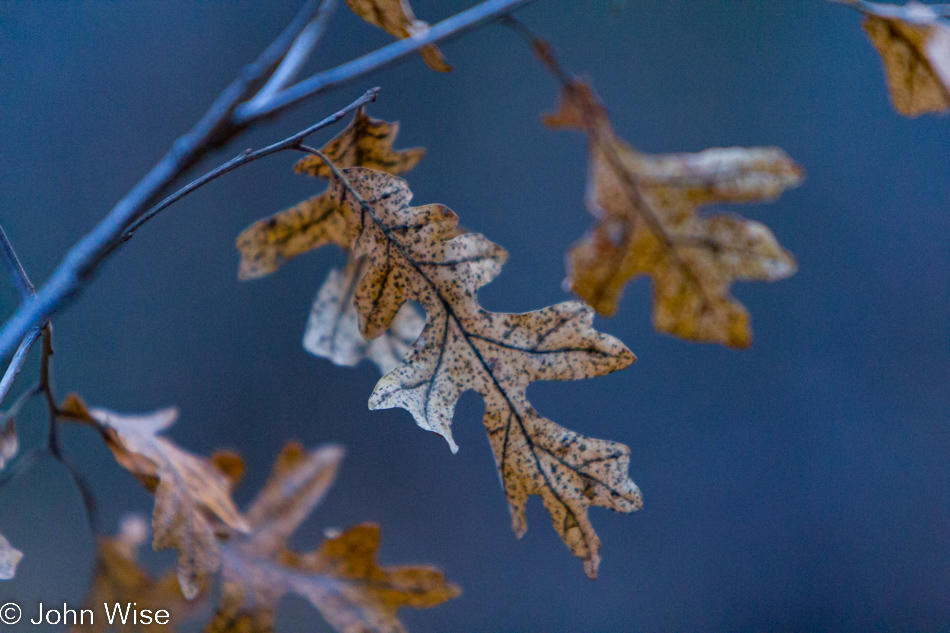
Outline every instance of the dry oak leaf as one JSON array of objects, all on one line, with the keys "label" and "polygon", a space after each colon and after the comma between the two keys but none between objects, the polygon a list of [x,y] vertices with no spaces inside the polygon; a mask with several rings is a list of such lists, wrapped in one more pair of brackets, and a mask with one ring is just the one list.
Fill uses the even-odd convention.
[{"label": "dry oak leaf", "polygon": [[[392,123],[370,117],[365,113],[364,108],[359,108],[350,124],[345,129],[322,148],[321,152],[337,166],[343,168],[361,166],[392,174],[404,173],[414,168],[425,155],[425,150],[421,147],[397,150],[392,147],[399,131],[399,122]],[[294,168],[296,172],[329,179],[332,175],[331,171],[317,156],[309,155],[297,162]]]},{"label": "dry oak leaf", "polygon": [[338,198],[354,243],[353,254],[367,257],[369,264],[357,287],[354,298],[364,336],[371,339],[387,330],[407,300],[420,303],[428,315],[425,327],[402,364],[379,380],[370,400],[370,409],[401,407],[411,412],[420,427],[443,435],[453,451],[457,450],[450,428],[456,401],[463,392],[475,389],[487,402],[484,420],[511,511],[514,532],[520,537],[526,531],[525,504],[529,495],[538,494],[551,515],[556,530],[575,556],[583,560],[587,575],[596,577],[600,543],[586,513],[592,504],[627,513],[642,507],[640,492],[628,475],[629,449],[622,444],[587,438],[563,428],[538,414],[525,399],[528,383],[539,380],[571,380],[601,375],[629,366],[636,358],[619,340],[592,329],[593,311],[578,302],[567,302],[521,315],[486,312],[477,304],[476,291],[497,276],[508,254],[480,234],[458,232],[456,215],[443,205],[408,206],[412,195],[405,181],[384,173],[353,167],[331,185],[330,193]]},{"label": "dry oak leaf", "polygon": [[425,318],[415,306],[405,303],[386,332],[372,340],[366,340],[359,331],[359,318],[353,301],[357,285],[368,265],[368,260],[362,257],[350,260],[342,271],[336,269],[332,270],[321,288],[311,309],[303,339],[304,348],[316,356],[328,359],[335,364],[343,366],[354,366],[366,358],[374,362],[383,374],[388,373],[400,363],[423,329]]},{"label": "dry oak leaf", "polygon": [[246,513],[253,530],[249,536],[237,536],[223,547],[223,581],[221,603],[205,633],[268,633],[273,630],[276,607],[285,593],[295,593],[309,600],[336,631],[348,633],[366,632],[395,633],[405,630],[395,614],[400,607],[428,608],[459,595],[459,588],[445,581],[443,574],[434,568],[417,566],[383,569],[374,561],[379,543],[379,528],[367,523],[350,529],[338,537],[326,540],[317,550],[302,554],[287,550],[287,540],[322,499],[332,483],[343,454],[342,447],[330,445],[306,453],[297,443],[289,443],[279,456],[270,478]]},{"label": "dry oak leaf", "polygon": [[[261,277],[274,272],[291,259],[305,252],[329,243],[336,244],[345,250],[349,248],[349,240],[344,234],[344,224],[333,198],[321,194],[272,216],[258,221],[243,231],[237,239],[237,246],[242,256],[238,276],[244,280]],[[364,166],[394,174],[403,173],[413,168],[426,154],[423,148],[396,150],[392,146],[399,131],[399,124],[371,118],[360,107],[349,126],[325,145],[320,151],[335,163],[345,167]],[[309,156],[296,163],[295,172],[328,178],[331,173],[316,156]]]},{"label": "dry oak leaf", "polygon": [[589,137],[587,206],[598,222],[570,251],[568,280],[572,290],[603,315],[613,315],[626,283],[642,275],[652,277],[654,284],[654,324],[657,329],[689,340],[720,343],[732,347],[746,347],[752,343],[748,311],[728,293],[733,280],[777,280],[795,273],[796,263],[765,225],[733,215],[699,215],[698,210],[703,205],[771,200],[802,181],[802,170],[779,148],[724,148],[686,154],[651,155],[638,152],[615,135],[606,112],[587,83],[575,81],[565,85],[559,110],[543,119],[551,127],[582,129]]},{"label": "dry oak leaf", "polygon": [[[98,538],[96,565],[92,582],[82,607],[101,614],[101,604],[136,604],[138,609],[149,609],[154,613],[160,610],[166,611],[170,619],[163,625],[153,620],[151,624],[133,624],[132,618],[128,618],[125,624],[117,621],[115,627],[124,633],[139,631],[150,633],[173,631],[175,622],[191,616],[197,611],[200,601],[187,601],[182,594],[175,574],[170,573],[154,580],[138,563],[138,551],[148,536],[149,528],[145,518],[139,515],[128,515],[121,520],[119,535]],[[106,617],[94,617],[91,622],[73,626],[72,631],[79,633],[103,633],[111,628]]]},{"label": "dry oak leaf", "polygon": [[[388,33],[400,39],[420,37],[428,30],[429,24],[415,18],[413,11],[407,0],[346,0],[346,3],[353,12],[364,20],[382,29]],[[435,46],[430,44],[421,48],[419,52],[426,64],[433,70],[440,72],[450,72],[453,68],[446,63],[439,49]]]},{"label": "dry oak leaf", "polygon": [[156,497],[152,523],[154,533],[153,546],[156,550],[172,547],[178,551],[178,577],[183,595],[190,600],[198,594],[207,576],[219,569],[220,557],[216,533],[219,528],[218,521],[235,530],[246,532],[251,528],[235,507],[230,495],[231,484],[227,476],[209,460],[183,450],[158,434],[172,425],[178,416],[177,409],[170,408],[139,416],[118,414],[102,409],[88,409],[78,396],[70,394],[60,409],[69,416],[91,423],[99,429],[118,463],[138,478]]},{"label": "dry oak leaf", "polygon": [[12,580],[15,576],[16,568],[23,556],[22,552],[11,545],[7,539],[0,533],[0,580]]},{"label": "dry oak leaf", "polygon": [[849,3],[865,13],[864,28],[882,58],[894,107],[905,116],[914,117],[927,113],[946,112],[950,106],[950,26],[945,18],[931,6],[916,2],[910,2],[903,6],[865,2]]},{"label": "dry oak leaf", "polygon": [[243,231],[237,239],[237,246],[242,255],[238,275],[243,280],[261,277],[276,271],[287,261],[303,253],[328,243],[333,243],[345,249],[350,245],[343,232],[344,225],[335,201],[321,194],[255,223]]}]

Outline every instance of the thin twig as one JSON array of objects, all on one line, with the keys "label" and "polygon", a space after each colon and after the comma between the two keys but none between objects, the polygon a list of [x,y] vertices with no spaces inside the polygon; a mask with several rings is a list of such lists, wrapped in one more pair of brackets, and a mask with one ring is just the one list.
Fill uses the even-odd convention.
[{"label": "thin twig", "polygon": [[417,37],[402,39],[361,57],[329,70],[318,73],[276,94],[264,105],[243,104],[234,112],[234,122],[239,125],[278,113],[302,100],[334,89],[382,69],[430,44],[456,37],[491,22],[534,1],[530,0],[489,0],[434,25]]},{"label": "thin twig", "polygon": [[51,361],[54,353],[52,323],[47,323],[42,329],[42,343],[40,365],[40,379],[36,390],[44,395],[48,411],[49,423],[46,448],[46,452],[63,465],[73,481],[79,494],[86,512],[86,517],[91,531],[95,533],[97,522],[97,505],[91,489],[85,479],[80,473],[77,466],[62,449],[59,432],[59,409],[56,398],[52,377]]},{"label": "thin twig", "polygon": [[26,403],[33,397],[41,393],[40,386],[37,384],[19,396],[12,406],[0,415],[0,420],[4,420],[18,416],[19,412]]},{"label": "thin twig", "polygon": [[18,292],[22,301],[27,300],[35,294],[35,290],[16,254],[2,226],[0,226],[0,251],[11,276],[12,281]]},{"label": "thin twig", "polygon": [[[14,285],[17,289],[22,303],[33,297],[35,293],[34,287],[20,261],[2,226],[0,226],[0,251],[11,276]],[[0,404],[12,386],[28,356],[30,350],[40,334],[40,328],[33,328],[22,340],[11,362],[0,381]]]},{"label": "thin twig", "polygon": [[140,226],[166,208],[202,186],[223,175],[241,166],[283,150],[292,149],[308,136],[338,121],[351,112],[364,105],[377,99],[379,87],[369,90],[349,105],[323,120],[288,138],[256,151],[247,150],[215,169],[186,185],[154,207],[148,211],[130,225],[117,244],[128,240]]},{"label": "thin twig", "polygon": [[49,425],[47,445],[48,449],[53,456],[58,458],[59,451],[57,414],[58,408],[50,375],[51,358],[54,352],[52,341],[52,324],[47,324],[42,330],[42,340],[40,366],[40,376],[38,389],[44,396],[49,414]]},{"label": "thin twig", "polygon": [[41,332],[40,328],[33,328],[23,340],[17,350],[11,362],[0,381],[0,403],[2,403],[13,384],[23,365],[33,345],[39,337]]}]

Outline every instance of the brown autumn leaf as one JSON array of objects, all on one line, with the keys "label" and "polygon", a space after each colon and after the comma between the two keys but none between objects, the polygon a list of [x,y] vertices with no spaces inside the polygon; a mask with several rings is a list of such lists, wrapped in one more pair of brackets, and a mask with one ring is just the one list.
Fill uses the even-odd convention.
[{"label": "brown autumn leaf", "polygon": [[651,276],[654,283],[654,324],[657,329],[689,340],[720,343],[732,347],[747,347],[752,342],[748,311],[728,293],[733,280],[775,280],[790,276],[796,269],[795,260],[780,246],[767,226],[732,215],[699,215],[699,208],[703,205],[771,200],[803,179],[801,169],[779,148],[723,148],[688,154],[651,155],[638,152],[615,135],[605,109],[586,82],[570,81],[565,85],[559,110],[543,119],[550,127],[580,129],[588,135],[590,153],[586,204],[598,223],[571,250],[569,257],[569,282],[572,290],[603,315],[613,315],[626,283],[640,276]]},{"label": "brown autumn leaf", "polygon": [[912,1],[902,6],[869,2],[849,3],[865,14],[864,28],[882,58],[893,105],[903,116],[914,117],[927,113],[942,113],[950,109],[950,26],[945,18],[931,6]]},{"label": "brown autumn leaf", "polygon": [[260,277],[275,272],[287,261],[303,253],[328,243],[334,243],[344,249],[349,245],[343,234],[344,224],[334,201],[323,195],[318,195],[270,217],[259,221],[244,230],[237,239],[237,246],[242,255],[238,276],[243,280]]},{"label": "brown autumn leaf", "polygon": [[[291,259],[305,252],[329,243],[336,244],[345,250],[349,249],[349,240],[344,234],[344,224],[333,199],[321,194],[253,224],[242,232],[237,239],[237,246],[242,256],[238,276],[243,280],[261,277],[274,272]],[[402,173],[413,168],[426,153],[421,147],[395,151],[393,144],[399,130],[399,124],[371,118],[360,107],[349,126],[325,145],[321,151],[332,160],[347,167],[364,166],[394,174]],[[295,167],[296,172],[327,178],[331,175],[328,169],[320,167],[320,161],[312,156],[300,160]]]},{"label": "brown autumn leaf", "polygon": [[364,632],[395,633],[405,630],[395,614],[400,607],[426,608],[435,606],[458,595],[458,587],[446,582],[441,571],[425,566],[411,566],[383,569],[375,560],[379,542],[379,528],[373,524],[365,524],[351,528],[338,537],[326,540],[318,549],[308,553],[296,553],[287,549],[287,540],[320,502],[333,482],[344,451],[333,444],[306,453],[299,444],[289,443],[279,456],[269,480],[247,511],[246,516],[253,530],[249,536],[238,535],[222,547],[223,558],[221,603],[205,633],[268,633],[273,631],[276,607],[286,593],[295,593],[307,599],[336,631],[348,633]]},{"label": "brown autumn leaf", "polygon": [[454,452],[457,448],[450,430],[456,400],[469,388],[481,394],[487,403],[484,419],[512,513],[513,528],[519,537],[526,531],[525,504],[529,496],[537,493],[552,516],[555,529],[575,555],[583,560],[587,574],[595,578],[599,560],[599,541],[586,513],[591,504],[629,513],[642,505],[640,492],[628,476],[629,450],[625,445],[580,436],[539,415],[526,400],[527,384],[537,380],[570,380],[601,375],[629,366],[636,358],[618,340],[592,329],[593,311],[578,302],[568,302],[525,314],[506,314],[486,312],[477,304],[476,291],[498,274],[508,254],[479,234],[458,231],[456,214],[442,205],[408,206],[412,194],[404,180],[363,168],[349,168],[340,174],[346,181],[335,181],[326,195],[336,197],[345,218],[354,256],[368,258],[368,267],[354,291],[364,337],[372,339],[389,329],[406,301],[419,302],[428,314],[425,327],[404,361],[379,381],[369,402],[372,409],[400,407],[411,411],[419,426],[443,435]]},{"label": "brown autumn leaf", "polygon": [[165,624],[160,624],[153,619],[150,624],[134,624],[132,618],[128,617],[123,625],[117,617],[115,628],[124,633],[139,631],[149,633],[172,632],[177,621],[193,616],[201,602],[185,600],[174,573],[168,573],[157,579],[152,578],[138,563],[138,551],[148,536],[149,529],[146,520],[141,515],[128,515],[121,520],[119,535],[98,538],[96,565],[92,581],[82,608],[93,610],[92,622],[72,626],[74,633],[102,633],[112,628],[101,610],[103,604],[135,604],[138,610],[149,609],[154,614],[161,610],[167,611],[168,620],[162,619]]},{"label": "brown autumn leaf", "polygon": [[[425,155],[425,149],[420,147],[401,150],[394,150],[393,145],[399,132],[399,122],[392,123],[370,117],[365,113],[364,108],[359,108],[350,124],[339,134],[322,148],[322,153],[341,168],[361,166],[393,174],[403,173],[413,169]],[[317,156],[309,155],[295,164],[295,172],[329,179],[333,174]]]},{"label": "brown autumn leaf", "polygon": [[178,415],[177,409],[170,408],[139,416],[118,414],[102,409],[88,409],[77,395],[69,394],[60,409],[67,415],[94,425],[102,434],[118,463],[134,475],[154,494],[156,499],[152,522],[154,534],[153,547],[157,550],[172,547],[178,551],[178,577],[184,597],[191,599],[197,595],[207,576],[219,568],[220,558],[216,533],[218,521],[235,530],[247,531],[251,528],[235,507],[230,495],[231,481],[211,461],[183,450],[170,441],[157,435],[173,424]]},{"label": "brown autumn leaf", "polygon": [[11,545],[7,539],[0,533],[0,580],[12,580],[15,576],[16,568],[23,556],[22,552]]},{"label": "brown autumn leaf", "polygon": [[[424,34],[429,29],[429,23],[416,19],[408,0],[346,0],[346,3],[353,12],[364,20],[380,28],[399,39],[414,38]],[[435,45],[427,45],[420,49],[420,54],[427,65],[433,70],[440,72],[450,72],[453,68],[446,63],[440,50]]]},{"label": "brown autumn leaf", "polygon": [[332,270],[321,288],[311,309],[303,340],[304,348],[316,356],[329,359],[333,363],[343,366],[354,366],[366,358],[374,362],[383,374],[388,373],[400,363],[423,329],[425,318],[413,305],[407,304],[402,307],[387,331],[374,339],[366,340],[359,331],[359,318],[353,301],[357,284],[368,266],[368,261],[364,257],[350,260],[342,271],[336,269]]}]

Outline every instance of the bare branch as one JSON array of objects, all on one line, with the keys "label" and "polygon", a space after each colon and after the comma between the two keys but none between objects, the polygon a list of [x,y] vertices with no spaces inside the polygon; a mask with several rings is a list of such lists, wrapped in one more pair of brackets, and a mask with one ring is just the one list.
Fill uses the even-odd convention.
[{"label": "bare branch", "polygon": [[329,70],[314,75],[274,95],[266,104],[258,105],[250,103],[238,107],[234,116],[235,123],[240,125],[278,113],[306,98],[329,91],[384,68],[432,43],[456,37],[500,18],[528,4],[535,0],[489,0],[434,25],[422,35],[397,41],[366,55]]}]

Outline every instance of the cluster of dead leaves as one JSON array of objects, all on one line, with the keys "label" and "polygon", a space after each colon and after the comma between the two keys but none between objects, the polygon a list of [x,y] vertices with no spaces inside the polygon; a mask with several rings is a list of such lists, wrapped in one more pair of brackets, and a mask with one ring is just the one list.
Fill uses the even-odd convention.
[{"label": "cluster of dead leaves", "polygon": [[[70,395],[61,407],[64,417],[94,426],[101,433],[119,463],[156,495],[152,524],[154,549],[173,548],[179,552],[177,572],[154,580],[138,564],[137,553],[149,530],[142,520],[125,521],[118,536],[99,539],[96,574],[86,601],[88,605],[136,602],[142,608],[166,609],[174,620],[184,619],[197,611],[195,598],[205,598],[212,574],[221,569],[222,595],[215,614],[205,629],[207,633],[241,632],[262,633],[272,631],[278,602],[288,592],[307,598],[336,631],[396,633],[404,630],[395,613],[400,607],[428,608],[459,595],[459,590],[436,569],[422,565],[382,569],[374,560],[379,546],[379,528],[372,524],[359,525],[325,541],[315,550],[303,554],[290,550],[286,542],[324,497],[334,480],[344,450],[334,444],[307,452],[297,443],[289,443],[278,458],[268,482],[243,514],[231,500],[231,490],[243,474],[243,462],[235,453],[221,452],[209,459],[190,453],[159,435],[175,421],[178,413],[172,408],[141,416],[121,415],[101,409],[88,409],[78,397]],[[105,630],[103,618],[91,631]]]},{"label": "cluster of dead leaves", "polygon": [[882,58],[893,104],[902,115],[914,117],[927,113],[942,113],[950,110],[950,24],[947,20],[949,5],[928,5],[917,2],[909,2],[903,6],[855,0],[835,0],[859,10],[864,14],[864,28]]},{"label": "cluster of dead leaves", "polygon": [[[443,205],[408,206],[412,195],[405,181],[393,175],[411,168],[421,156],[421,150],[392,150],[397,126],[371,119],[359,111],[351,125],[321,150],[334,166],[330,170],[311,156],[299,163],[296,170],[319,176],[334,175],[326,192],[248,228],[236,240],[242,255],[240,275],[244,279],[272,273],[289,258],[329,243],[347,249],[350,260],[343,272],[334,271],[317,296],[304,341],[309,351],[343,364],[354,364],[366,354],[385,372],[370,397],[370,409],[401,407],[411,412],[420,427],[440,434],[457,450],[450,427],[457,398],[466,390],[476,390],[487,402],[484,420],[512,514],[513,530],[520,536],[526,531],[525,504],[529,495],[540,495],[559,535],[593,578],[597,572],[600,542],[586,513],[592,504],[627,513],[642,507],[640,492],[628,475],[629,449],[622,444],[588,438],[563,428],[540,415],[525,399],[528,383],[538,380],[571,380],[607,374],[627,366],[636,359],[620,341],[592,329],[593,310],[575,300],[524,314],[491,313],[478,306],[477,291],[499,273],[508,253],[479,234],[458,229],[457,215]],[[413,304],[421,305],[427,316],[423,319]]]}]

